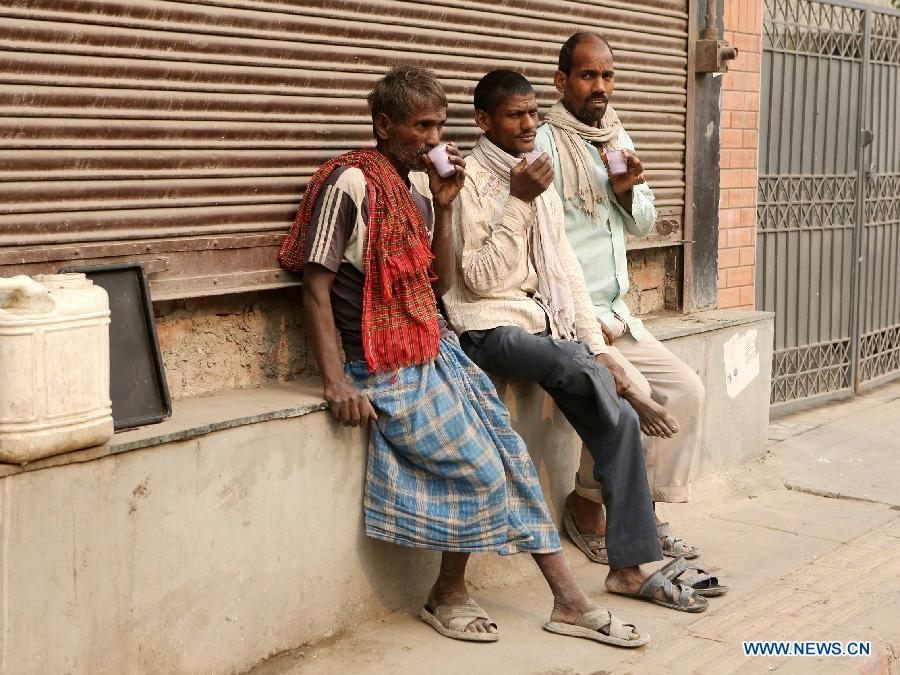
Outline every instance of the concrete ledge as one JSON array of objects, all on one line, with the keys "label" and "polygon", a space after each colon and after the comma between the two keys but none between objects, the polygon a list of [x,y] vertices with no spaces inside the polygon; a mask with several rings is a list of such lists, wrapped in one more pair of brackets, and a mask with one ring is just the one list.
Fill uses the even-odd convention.
[{"label": "concrete ledge", "polygon": [[[90,461],[111,455],[186,440],[217,431],[279,419],[288,419],[327,409],[321,394],[321,380],[317,377],[300,377],[290,382],[273,384],[263,388],[237,391],[215,396],[185,399],[174,403],[174,416],[158,424],[142,427],[117,434],[105,445],[43,459],[21,465],[0,464],[0,478],[18,473],[38,470],[80,462]],[[774,313],[739,310],[713,310],[689,315],[673,314],[655,315],[645,319],[646,328],[660,341],[669,341],[713,331],[718,331],[739,326],[773,320]],[[517,391],[516,398],[528,397],[527,391]],[[496,384],[503,386],[508,383],[498,379]]]},{"label": "concrete ledge", "polygon": [[116,434],[107,444],[43,459],[21,465],[0,464],[0,478],[20,473],[98,459],[107,456],[187,440],[218,431],[279,419],[288,419],[327,409],[327,405],[321,395],[321,380],[316,377],[301,377],[288,383],[277,383],[260,389],[242,390],[215,396],[186,399],[173,404],[173,416],[161,423],[142,427]]},{"label": "concrete ledge", "polygon": [[711,331],[721,330],[758,322],[774,321],[775,312],[766,312],[750,310],[740,310],[726,309],[724,310],[711,310],[684,315],[677,313],[653,315],[644,319],[645,325],[658,340],[665,341]]},{"label": "concrete ledge", "polygon": [[0,673],[225,673],[245,670],[270,654],[329,635],[339,629],[398,608],[422,597],[435,570],[436,555],[384,545],[363,536],[361,505],[367,439],[364,430],[337,428],[326,414],[300,414],[198,434],[183,432],[181,440],[34,471],[25,471],[0,479],[2,623]]},{"label": "concrete ledge", "polygon": [[[367,443],[365,431],[336,426],[328,415],[310,414],[324,409],[319,380],[306,378],[261,389],[177,402],[172,420],[117,435],[108,445],[26,464],[0,467],[0,557],[2,570],[0,672],[21,673],[169,672],[199,674],[243,671],[271,654],[321,639],[357,623],[422,601],[436,573],[438,554],[382,544],[364,536],[361,508]],[[772,317],[761,313],[707,314],[688,318],[664,317],[648,321],[648,327],[701,375],[709,398],[697,471],[716,471],[765,452]],[[577,459],[578,437],[538,387],[497,381],[517,429],[528,444],[549,503],[558,521],[564,496],[572,487]],[[761,372],[748,387],[733,397],[726,394],[723,347],[733,336],[750,332],[759,352]],[[536,568],[528,557],[475,556],[470,578],[475,588],[511,587],[536,577]]]}]

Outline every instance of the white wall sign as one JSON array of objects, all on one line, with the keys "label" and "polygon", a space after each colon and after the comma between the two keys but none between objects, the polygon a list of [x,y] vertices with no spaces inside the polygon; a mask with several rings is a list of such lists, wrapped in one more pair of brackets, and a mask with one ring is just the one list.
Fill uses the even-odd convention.
[{"label": "white wall sign", "polygon": [[735,334],[724,343],[724,358],[726,389],[729,397],[735,398],[760,374],[760,362],[758,344],[758,330],[752,329]]}]

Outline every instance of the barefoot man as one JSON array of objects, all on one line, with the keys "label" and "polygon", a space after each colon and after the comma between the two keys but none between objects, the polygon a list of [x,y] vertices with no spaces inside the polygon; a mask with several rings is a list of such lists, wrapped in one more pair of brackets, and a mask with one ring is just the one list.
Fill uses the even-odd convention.
[{"label": "barefoot man", "polygon": [[[550,110],[537,133],[536,147],[551,155],[555,189],[563,199],[566,235],[581,262],[596,317],[611,348],[603,361],[639,415],[646,440],[643,448],[653,502],[688,502],[691,467],[697,443],[700,411],[704,396],[703,386],[696,374],[654,338],[632,314],[622,299],[629,287],[624,235],[646,236],[657,222],[653,194],[644,180],[642,163],[634,151],[634,146],[609,102],[615,83],[613,53],[606,41],[594,33],[577,33],[561,47],[554,83],[562,98]],[[567,534],[593,562],[606,562],[604,535],[608,530],[604,517],[600,487],[591,474],[592,459],[584,449],[575,492],[569,497],[565,523]],[[657,519],[659,536],[664,555],[691,559],[700,554],[697,548],[686,544]],[[609,173],[606,152],[624,150],[628,170],[618,175]]]},{"label": "barefoot man", "polygon": [[[457,253],[456,279],[443,301],[466,355],[487,372],[536,383],[546,390],[573,426],[592,456],[590,475],[600,480],[609,515],[606,536],[610,569],[605,583],[608,590],[684,611],[703,611],[707,601],[657,572],[648,575],[639,565],[662,559],[644,463],[638,416],[627,399],[618,395],[609,367],[609,351],[593,310],[579,262],[565,236],[563,206],[552,184],[553,170],[548,154],[532,157],[538,120],[535,94],[529,81],[515,71],[497,70],[485,75],[474,89],[475,121],[484,132],[467,160],[467,174],[453,218],[454,247]],[[632,392],[632,400],[642,400],[645,394]]]},{"label": "barefoot man", "polygon": [[[419,616],[445,637],[490,643],[499,639],[498,627],[468,594],[464,572],[472,552],[532,553],[555,598],[547,630],[627,647],[644,645],[649,639],[592,602],[578,586],[563,554],[526,447],[510,427],[509,416],[486,375],[469,360],[437,311],[436,296],[445,293],[453,277],[454,255],[450,229],[451,207],[465,178],[465,164],[452,144],[447,151],[456,173],[442,179],[425,153],[438,145],[447,114],[447,98],[431,71],[399,65],[378,81],[368,98],[377,148],[353,151],[328,162],[310,179],[296,219],[279,256],[282,266],[303,273],[303,310],[333,418],[346,426],[371,423],[364,502],[366,533],[372,537],[401,545],[442,551],[440,573]],[[410,171],[427,171],[427,181],[413,182]],[[340,333],[347,362],[342,366],[336,334]]]}]

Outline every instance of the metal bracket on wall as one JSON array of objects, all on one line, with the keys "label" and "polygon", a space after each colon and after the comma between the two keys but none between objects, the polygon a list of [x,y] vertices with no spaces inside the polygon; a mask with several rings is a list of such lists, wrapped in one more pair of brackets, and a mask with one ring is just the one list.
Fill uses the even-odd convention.
[{"label": "metal bracket on wall", "polygon": [[701,39],[696,42],[695,49],[695,72],[700,73],[722,73],[728,70],[727,61],[737,58],[738,49],[725,40],[713,39]]},{"label": "metal bracket on wall", "polygon": [[738,49],[725,40],[720,38],[717,26],[717,4],[714,0],[707,3],[705,27],[701,32],[701,37],[695,44],[695,73],[723,73],[728,71],[727,62],[736,59],[738,55]]}]

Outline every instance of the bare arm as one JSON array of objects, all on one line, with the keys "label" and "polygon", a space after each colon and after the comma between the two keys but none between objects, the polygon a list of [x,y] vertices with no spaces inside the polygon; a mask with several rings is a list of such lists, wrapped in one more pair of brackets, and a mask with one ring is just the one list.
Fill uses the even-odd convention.
[{"label": "bare arm", "polygon": [[305,323],[312,339],[315,356],[324,384],[324,398],[328,401],[333,418],[345,426],[356,427],[370,419],[375,420],[376,414],[365,393],[347,381],[337,345],[337,333],[330,298],[330,293],[336,274],[323,266],[311,263],[305,267],[303,282],[303,306]]},{"label": "bare arm", "polygon": [[452,286],[455,261],[455,255],[451,225],[453,204],[465,181],[465,162],[460,155],[457,147],[452,142],[447,145],[448,160],[455,166],[456,172],[445,179],[440,177],[434,168],[429,157],[425,155],[423,160],[429,179],[429,188],[431,193],[435,219],[431,250],[435,257],[432,266],[436,279],[432,284],[435,295],[440,299]]},{"label": "bare arm", "polygon": [[455,263],[455,253],[451,229],[452,207],[440,207],[435,202],[434,209],[435,219],[431,250],[435,257],[433,264],[433,272],[437,278],[431,283],[436,297],[441,298],[450,288],[452,283]]}]

